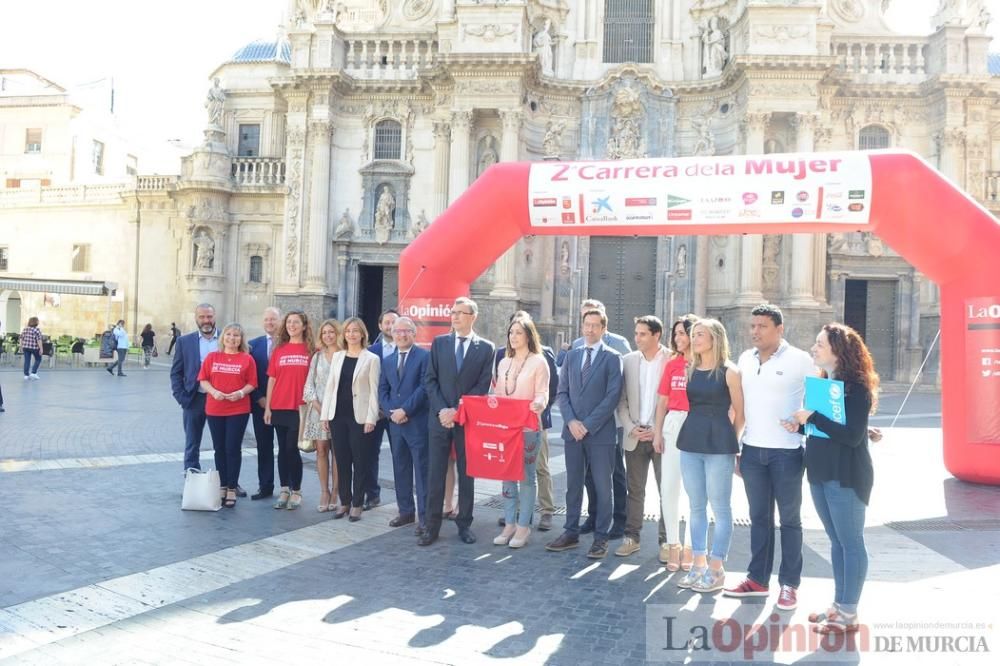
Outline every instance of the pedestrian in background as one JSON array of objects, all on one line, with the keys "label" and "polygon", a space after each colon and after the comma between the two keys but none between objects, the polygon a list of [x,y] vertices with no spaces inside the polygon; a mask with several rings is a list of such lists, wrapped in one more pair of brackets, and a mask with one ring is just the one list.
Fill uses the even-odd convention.
[{"label": "pedestrian in background", "polygon": [[113,333],[115,340],[115,349],[117,356],[117,360],[109,366],[106,367],[106,371],[113,376],[114,370],[117,366],[117,373],[119,377],[125,377],[123,370],[126,357],[129,347],[129,341],[128,336],[125,330],[125,320],[119,320],[114,328]]},{"label": "pedestrian in background", "polygon": [[171,339],[168,347],[167,354],[168,356],[171,355],[177,341],[181,334],[179,329],[173,321],[171,324]]},{"label": "pedestrian in background", "polygon": [[147,323],[140,334],[142,347],[144,356],[144,363],[143,368],[148,369],[153,354],[155,350],[155,344],[154,339],[156,335],[152,328],[151,323]]},{"label": "pedestrian in background", "polygon": [[[27,325],[22,331],[19,339],[24,359],[23,371],[25,380],[39,380],[37,372],[41,362],[42,340],[42,333],[38,327],[39,321],[38,317],[33,316],[28,320]],[[34,364],[30,361],[34,357]]]}]

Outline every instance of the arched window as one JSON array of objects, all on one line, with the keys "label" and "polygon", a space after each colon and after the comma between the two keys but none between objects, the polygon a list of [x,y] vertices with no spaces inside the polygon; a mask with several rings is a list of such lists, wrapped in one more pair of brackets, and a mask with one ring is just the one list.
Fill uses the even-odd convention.
[{"label": "arched window", "polygon": [[889,131],[882,127],[877,125],[870,125],[861,129],[859,135],[858,150],[872,150],[885,149],[890,147],[890,135]]},{"label": "arched window", "polygon": [[401,124],[394,120],[382,120],[375,125],[374,150],[373,158],[376,160],[382,160],[384,159],[395,160],[401,159],[401,139],[402,131]]},{"label": "arched window", "polygon": [[263,283],[263,257],[259,255],[252,255],[249,260],[249,282],[254,283]]}]

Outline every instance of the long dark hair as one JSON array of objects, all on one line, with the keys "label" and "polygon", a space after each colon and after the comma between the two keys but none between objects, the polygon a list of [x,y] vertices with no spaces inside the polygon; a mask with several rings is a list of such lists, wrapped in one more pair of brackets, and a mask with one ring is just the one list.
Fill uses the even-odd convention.
[{"label": "long dark hair", "polygon": [[672,351],[675,355],[679,353],[675,339],[676,329],[679,324],[683,326],[685,333],[690,336],[691,330],[693,325],[699,318],[693,314],[686,314],[679,317],[671,324],[669,345]]},{"label": "long dark hair", "polygon": [[880,379],[875,370],[873,359],[861,335],[852,327],[839,323],[830,323],[823,326],[832,352],[837,358],[836,374],[838,380],[860,384],[867,390],[872,404],[871,413],[876,412]]},{"label": "long dark hair", "polygon": [[151,323],[147,323],[144,327],[142,331],[142,334],[147,333],[152,331],[152,327]]},{"label": "long dark hair", "polygon": [[515,316],[511,320],[508,326],[506,334],[506,345],[505,356],[513,358],[514,351],[509,342],[509,338],[513,325],[517,324],[521,326],[526,335],[527,346],[529,354],[541,354],[541,345],[540,336],[535,325],[530,317],[520,316]]}]

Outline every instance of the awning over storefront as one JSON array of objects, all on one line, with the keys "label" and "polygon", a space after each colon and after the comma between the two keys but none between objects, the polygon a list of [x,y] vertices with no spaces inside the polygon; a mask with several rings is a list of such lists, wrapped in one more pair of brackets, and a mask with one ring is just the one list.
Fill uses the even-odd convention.
[{"label": "awning over storefront", "polygon": [[113,295],[118,286],[117,283],[98,281],[74,281],[16,278],[0,278],[0,291],[9,290],[92,296],[108,296]]}]

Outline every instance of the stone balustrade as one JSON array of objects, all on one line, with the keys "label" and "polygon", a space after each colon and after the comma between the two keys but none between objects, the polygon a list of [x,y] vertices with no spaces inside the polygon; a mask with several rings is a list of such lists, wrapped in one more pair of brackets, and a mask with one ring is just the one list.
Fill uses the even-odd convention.
[{"label": "stone balustrade", "polygon": [[928,47],[926,38],[918,37],[899,37],[883,40],[866,37],[847,38],[843,37],[835,37],[831,45],[831,54],[840,58],[840,65],[843,70],[856,76],[860,81],[874,83],[919,83],[927,78],[926,64]]},{"label": "stone balustrade", "polygon": [[235,157],[232,162],[232,177],[236,186],[240,187],[249,186],[270,186],[283,185],[285,181],[285,162],[284,158],[264,157]]},{"label": "stone balustrade", "polygon": [[136,189],[143,192],[160,191],[164,191],[174,189],[179,179],[178,175],[138,175],[136,182]]},{"label": "stone balustrade", "polygon": [[395,35],[391,37],[383,37],[367,35],[351,35],[346,37],[345,72],[356,78],[369,79],[416,79],[418,69],[429,66],[437,50],[437,40],[425,35]]},{"label": "stone balustrade", "polygon": [[0,189],[0,207],[9,208],[24,206],[76,204],[112,204],[121,203],[123,196],[134,191],[131,183],[114,183],[112,184],[99,184],[17,189]]}]

